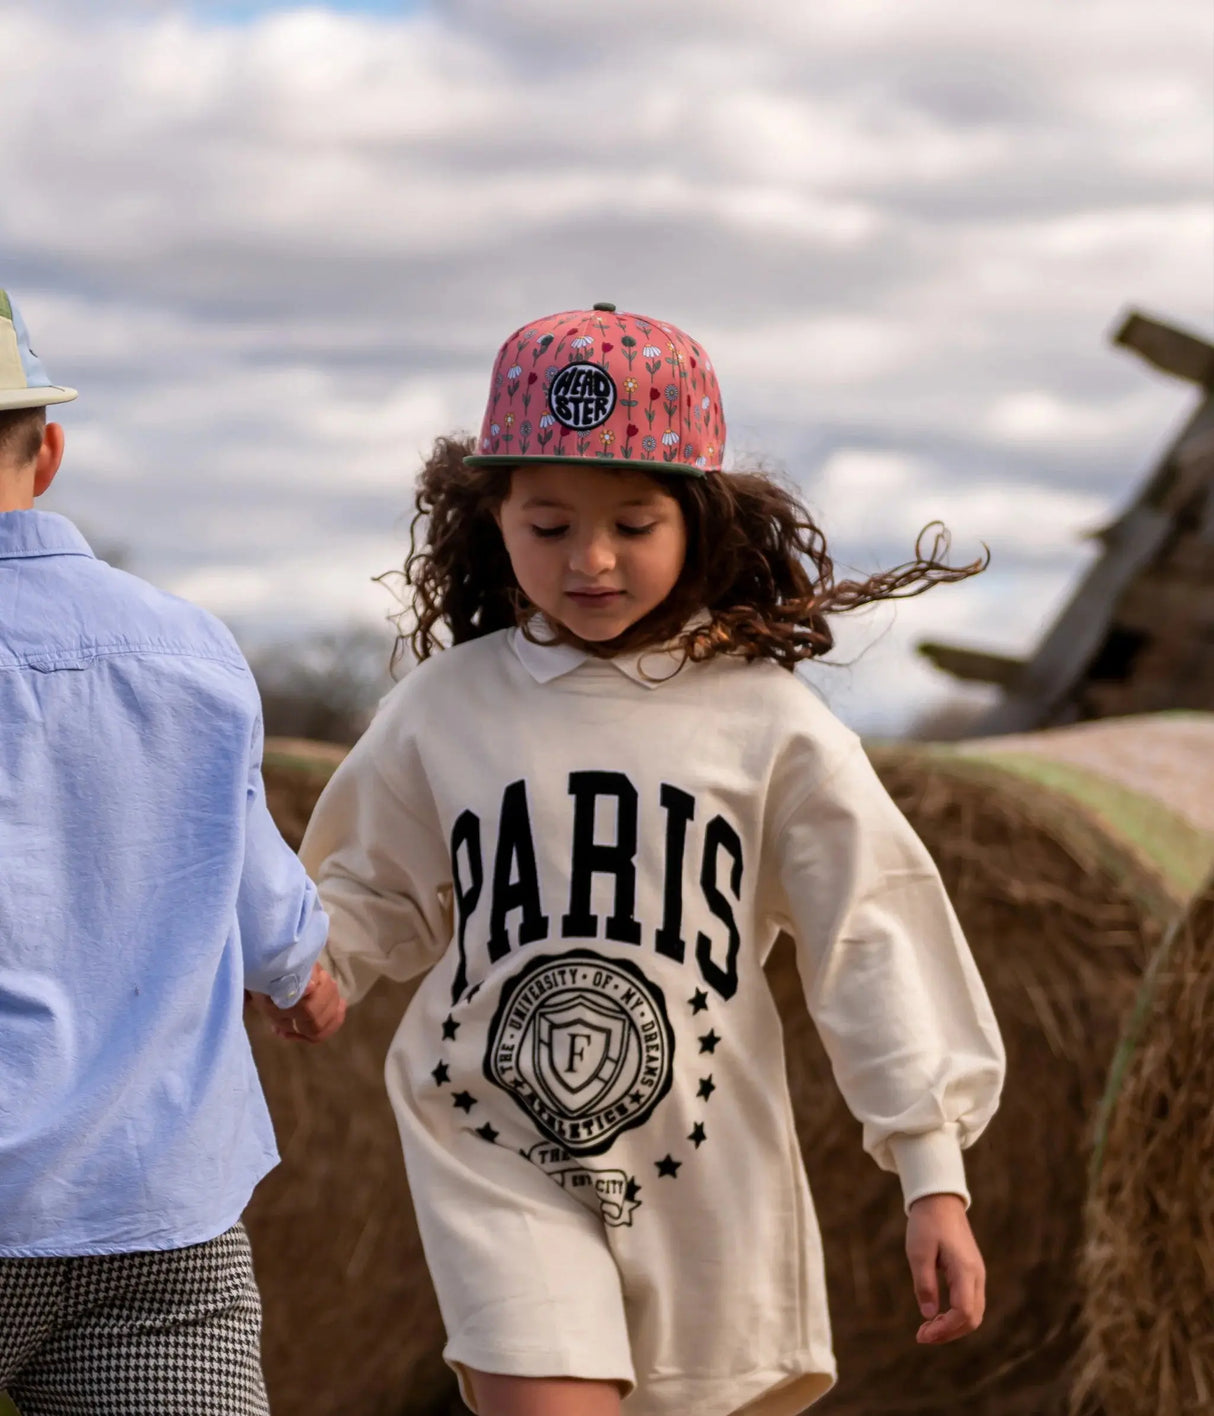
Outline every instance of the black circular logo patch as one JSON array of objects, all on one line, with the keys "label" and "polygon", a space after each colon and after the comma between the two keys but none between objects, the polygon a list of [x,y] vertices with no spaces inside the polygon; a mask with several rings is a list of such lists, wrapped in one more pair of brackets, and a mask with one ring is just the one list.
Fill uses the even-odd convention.
[{"label": "black circular logo patch", "polygon": [[487,1078],[507,1092],[547,1136],[577,1156],[605,1153],[620,1132],[644,1123],[671,1086],[674,1040],[662,994],[632,962],[604,958],[586,949],[533,959],[504,987],[490,1030],[484,1067]]},{"label": "black circular logo patch", "polygon": [[548,389],[548,407],[554,418],[565,427],[574,431],[587,431],[599,426],[609,418],[615,408],[618,396],[616,385],[610,374],[599,365],[577,361],[558,371]]}]

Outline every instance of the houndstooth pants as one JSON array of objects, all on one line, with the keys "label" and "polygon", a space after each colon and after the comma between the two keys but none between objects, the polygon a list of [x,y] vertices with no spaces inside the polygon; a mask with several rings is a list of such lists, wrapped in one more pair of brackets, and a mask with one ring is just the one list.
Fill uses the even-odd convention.
[{"label": "houndstooth pants", "polygon": [[177,1250],[63,1258],[0,1258],[0,1389],[6,1388],[23,1416],[268,1416],[259,1352],[261,1308],[247,1235],[240,1224],[211,1241]]}]

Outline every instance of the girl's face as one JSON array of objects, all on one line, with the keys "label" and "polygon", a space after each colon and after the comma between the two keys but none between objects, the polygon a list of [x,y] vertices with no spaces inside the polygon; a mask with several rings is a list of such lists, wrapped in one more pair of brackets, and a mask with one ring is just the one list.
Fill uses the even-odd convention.
[{"label": "girl's face", "polygon": [[661,604],[674,587],[684,566],[687,530],[679,503],[655,479],[628,469],[609,472],[582,462],[521,466],[512,471],[509,493],[495,513],[516,578],[524,594],[548,618],[585,642],[603,642],[615,638]]}]

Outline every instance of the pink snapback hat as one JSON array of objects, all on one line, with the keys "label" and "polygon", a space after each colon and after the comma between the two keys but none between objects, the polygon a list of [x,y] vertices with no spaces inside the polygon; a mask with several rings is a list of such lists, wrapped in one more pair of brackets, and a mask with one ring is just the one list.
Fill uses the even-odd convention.
[{"label": "pink snapback hat", "polygon": [[701,346],[671,324],[620,311],[605,301],[587,310],[559,313],[525,324],[505,341],[495,361],[488,404],[476,452],[464,459],[470,466],[509,465],[598,458],[656,473],[698,476],[721,469],[726,431],[716,374]]}]

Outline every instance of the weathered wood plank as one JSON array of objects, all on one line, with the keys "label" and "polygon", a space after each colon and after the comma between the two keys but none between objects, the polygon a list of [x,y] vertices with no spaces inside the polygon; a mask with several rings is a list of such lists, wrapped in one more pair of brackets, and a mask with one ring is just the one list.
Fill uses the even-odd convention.
[{"label": "weathered wood plank", "polygon": [[979,736],[1029,730],[1051,720],[1068,694],[1075,688],[1106,638],[1117,601],[1137,574],[1155,558],[1172,528],[1172,517],[1148,507],[1136,507],[1116,524],[1114,546],[1092,566],[1078,590],[1023,671],[1014,691],[975,726]]},{"label": "weathered wood plank", "polygon": [[1023,670],[1025,661],[1019,658],[931,641],[924,641],[917,644],[917,651],[932,662],[936,667],[956,678],[966,681],[990,683],[1009,689],[1015,684]]},{"label": "weathered wood plank", "polygon": [[1131,311],[1113,337],[1113,343],[1132,350],[1161,371],[1206,387],[1214,387],[1214,346],[1199,337],[1136,311]]}]

